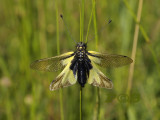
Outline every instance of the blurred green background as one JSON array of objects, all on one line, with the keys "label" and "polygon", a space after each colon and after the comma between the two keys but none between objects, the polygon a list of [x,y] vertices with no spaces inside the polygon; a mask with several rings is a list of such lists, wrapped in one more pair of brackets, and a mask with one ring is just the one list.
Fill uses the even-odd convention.
[{"label": "blurred green background", "polygon": [[[51,82],[60,72],[55,72],[51,73],[35,71],[30,69],[30,63],[35,60],[47,57],[57,56],[57,40],[59,39],[60,53],[75,50],[75,44],[68,33],[64,25],[64,22],[60,19],[59,14],[63,14],[65,21],[72,36],[76,41],[80,41],[80,31],[84,30],[82,35],[85,41],[86,35],[94,1],[89,0],[85,1],[75,0],[61,0],[57,1],[53,0],[0,0],[0,120],[61,120],[60,99],[60,91],[50,91],[49,86]],[[136,52],[135,65],[132,86],[130,94],[126,93],[128,84],[129,70],[129,65],[121,68],[107,69],[103,69],[103,72],[113,81],[114,87],[112,90],[100,89],[100,109],[99,120],[160,120],[160,51],[160,0],[145,0],[142,7],[141,22],[140,21],[141,28],[138,37],[138,42]],[[96,46],[98,46],[98,51],[105,53],[126,55],[131,57],[133,42],[135,27],[136,23],[135,18],[138,8],[139,0],[116,0],[112,1],[106,0],[97,0],[95,3],[95,18],[91,21],[88,39],[88,50],[96,50]],[[63,110],[64,120],[75,120],[79,119],[79,86],[77,83],[76,85],[63,89]],[[96,98],[97,92],[96,87],[94,87],[87,84],[83,90],[83,120],[91,120],[95,119],[96,109]],[[96,43],[94,38],[95,34],[95,21],[97,28],[98,34]],[[80,27],[80,15],[85,22],[81,22],[84,27]],[[101,29],[106,24],[109,19],[113,20],[110,24]]]}]

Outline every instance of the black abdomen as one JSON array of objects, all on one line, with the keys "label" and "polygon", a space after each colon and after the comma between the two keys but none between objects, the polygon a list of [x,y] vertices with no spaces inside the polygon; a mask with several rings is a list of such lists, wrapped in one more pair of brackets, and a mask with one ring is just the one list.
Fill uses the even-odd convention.
[{"label": "black abdomen", "polygon": [[86,69],[84,61],[80,61],[82,62],[78,62],[78,64],[77,77],[78,81],[81,86],[84,87],[85,84],[88,76],[87,75]]},{"label": "black abdomen", "polygon": [[79,53],[78,55],[76,55],[72,61],[70,68],[72,70],[75,77],[76,79],[77,77],[77,80],[82,87],[84,87],[85,84],[89,76],[89,72],[91,68],[92,69],[91,61],[90,60],[87,56],[79,57]]},{"label": "black abdomen", "polygon": [[83,59],[83,61],[78,61],[78,70],[77,75],[79,84],[80,84],[83,88],[89,76],[90,69],[92,69],[92,67],[90,59],[86,58],[87,59]]}]

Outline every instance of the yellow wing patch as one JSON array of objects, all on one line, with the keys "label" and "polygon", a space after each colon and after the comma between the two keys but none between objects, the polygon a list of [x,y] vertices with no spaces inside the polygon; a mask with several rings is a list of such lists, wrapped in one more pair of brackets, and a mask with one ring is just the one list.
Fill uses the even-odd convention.
[{"label": "yellow wing patch", "polygon": [[88,78],[88,83],[94,86],[100,87],[110,89],[114,88],[113,87],[113,85],[110,79],[105,76],[96,66],[92,61],[92,65],[93,67],[90,71],[89,80]]},{"label": "yellow wing patch", "polygon": [[71,64],[71,60],[70,63],[67,64],[67,65],[61,73],[57,76],[55,80],[54,79],[50,85],[50,89],[51,91],[61,88],[65,87],[70,86],[76,83],[77,80],[75,78],[72,70],[69,69],[71,68],[69,68]]}]

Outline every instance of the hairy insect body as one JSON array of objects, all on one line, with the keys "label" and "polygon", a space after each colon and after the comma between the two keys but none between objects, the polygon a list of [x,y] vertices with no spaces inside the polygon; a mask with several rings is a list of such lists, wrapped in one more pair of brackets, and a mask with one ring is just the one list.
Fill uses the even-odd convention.
[{"label": "hairy insect body", "polygon": [[74,59],[72,60],[70,68],[72,70],[75,77],[75,79],[76,77],[78,81],[81,86],[84,87],[85,84],[89,76],[89,72],[91,68],[92,69],[91,61],[90,60],[86,54],[87,53],[86,49],[86,45],[85,47],[83,43],[82,46],[80,43],[78,47],[77,45],[77,51],[75,53]]}]

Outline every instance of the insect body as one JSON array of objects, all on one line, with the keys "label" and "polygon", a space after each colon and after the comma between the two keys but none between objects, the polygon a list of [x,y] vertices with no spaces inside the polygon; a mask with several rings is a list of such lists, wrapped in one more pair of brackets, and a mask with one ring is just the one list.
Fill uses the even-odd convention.
[{"label": "insect body", "polygon": [[82,42],[79,42],[76,46],[76,51],[74,52],[70,52],[63,54],[62,55],[49,58],[41,59],[36,61],[32,63],[30,67],[33,69],[44,71],[48,71],[50,72],[59,70],[63,69],[63,70],[50,85],[50,90],[55,90],[60,88],[69,86],[75,84],[77,80],[81,86],[82,86],[83,88],[87,81],[91,85],[95,86],[110,89],[114,86],[113,85],[110,79],[105,76],[97,67],[97,65],[103,67],[118,67],[129,64],[133,62],[132,59],[126,56],[120,55],[112,55],[104,54],[93,51],[87,51],[87,44]]},{"label": "insect body", "polygon": [[78,43],[76,47],[77,48],[77,52],[76,50],[74,58],[71,62],[71,64],[70,69],[72,70],[75,77],[75,79],[77,75],[77,79],[79,83],[83,88],[89,76],[90,69],[92,69],[91,61],[90,60],[87,55],[86,46],[87,48],[86,44],[85,44],[81,42],[82,43]]}]

